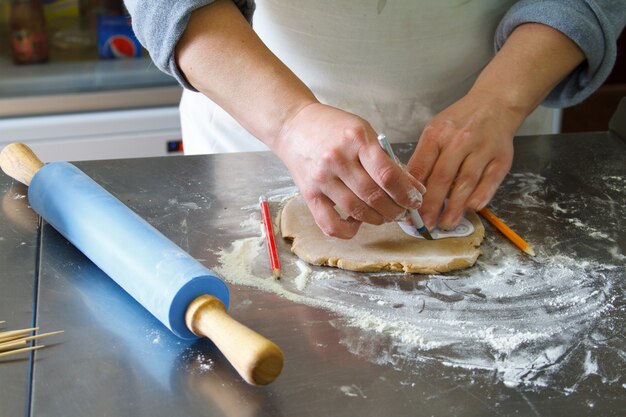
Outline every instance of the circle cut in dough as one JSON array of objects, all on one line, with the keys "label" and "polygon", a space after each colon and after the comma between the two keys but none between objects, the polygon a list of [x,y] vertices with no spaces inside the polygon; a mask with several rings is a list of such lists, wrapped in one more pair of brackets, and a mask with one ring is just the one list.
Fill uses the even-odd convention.
[{"label": "circle cut in dough", "polygon": [[293,241],[291,249],[298,257],[311,264],[318,265],[325,265],[353,271],[392,271],[425,274],[436,274],[471,267],[481,253],[479,248],[484,236],[484,228],[477,214],[469,211],[465,216],[474,226],[474,231],[470,236],[449,238],[429,241],[410,236],[403,232],[397,223],[386,223],[379,226],[368,224],[362,224],[357,234],[351,239],[347,240],[326,236],[316,224],[302,196],[298,194],[287,202],[281,213],[280,226],[282,237]]}]

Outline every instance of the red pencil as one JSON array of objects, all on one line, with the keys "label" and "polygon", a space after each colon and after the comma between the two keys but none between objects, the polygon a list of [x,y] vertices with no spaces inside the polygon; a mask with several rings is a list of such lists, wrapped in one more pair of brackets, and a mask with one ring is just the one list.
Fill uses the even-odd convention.
[{"label": "red pencil", "polygon": [[259,199],[261,211],[261,214],[265,232],[270,262],[273,274],[277,279],[280,278],[281,274],[280,264],[272,224],[268,203],[265,196],[261,195]]}]

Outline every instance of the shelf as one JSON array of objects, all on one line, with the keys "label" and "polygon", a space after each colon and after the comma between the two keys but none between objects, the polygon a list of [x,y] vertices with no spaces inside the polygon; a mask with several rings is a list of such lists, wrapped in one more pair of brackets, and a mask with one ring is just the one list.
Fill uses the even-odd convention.
[{"label": "shelf", "polygon": [[61,62],[21,66],[15,65],[7,55],[0,55],[0,118],[7,117],[108,110],[115,109],[177,105],[182,91],[174,79],[156,68],[149,58],[118,60],[104,60]]},{"label": "shelf", "polygon": [[40,95],[77,93],[148,87],[169,86],[176,85],[175,80],[155,67],[149,58],[144,58],[121,60],[105,60],[62,62],[52,62],[44,64],[26,65],[15,65],[7,56],[0,56],[0,98],[13,98]]}]

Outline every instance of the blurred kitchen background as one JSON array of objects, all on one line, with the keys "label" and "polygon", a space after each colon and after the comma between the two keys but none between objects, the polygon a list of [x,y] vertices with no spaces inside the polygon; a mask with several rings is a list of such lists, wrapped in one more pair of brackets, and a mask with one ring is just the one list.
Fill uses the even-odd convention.
[{"label": "blurred kitchen background", "polygon": [[173,79],[157,69],[134,37],[122,0],[0,0],[0,146],[15,141],[27,142],[44,161],[109,159],[179,154],[182,150],[178,105],[182,90]]}]

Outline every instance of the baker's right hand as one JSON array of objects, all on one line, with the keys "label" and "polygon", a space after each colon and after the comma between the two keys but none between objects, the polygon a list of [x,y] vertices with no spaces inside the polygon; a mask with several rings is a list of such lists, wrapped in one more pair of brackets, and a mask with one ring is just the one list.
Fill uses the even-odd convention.
[{"label": "baker's right hand", "polygon": [[[409,207],[415,209],[420,207],[425,187],[405,170],[395,164],[380,146],[375,132],[368,122],[353,114],[316,102],[301,108],[283,127],[278,137],[272,144],[271,148],[286,165],[320,229],[329,236],[347,239],[354,236],[362,222],[379,225],[387,221],[403,220]],[[342,219],[335,206],[348,216]]]}]

